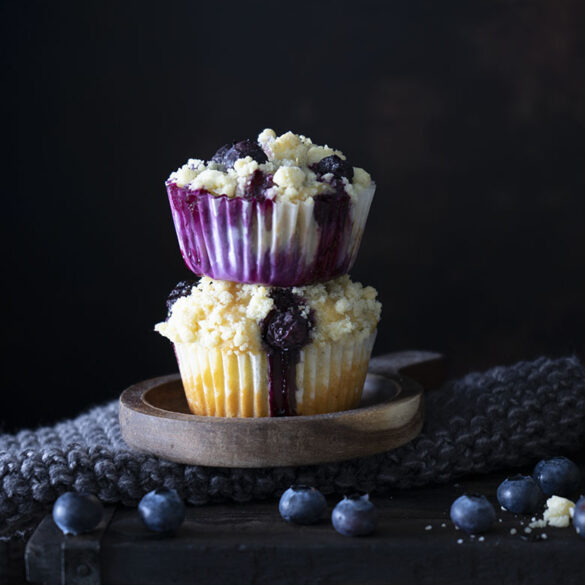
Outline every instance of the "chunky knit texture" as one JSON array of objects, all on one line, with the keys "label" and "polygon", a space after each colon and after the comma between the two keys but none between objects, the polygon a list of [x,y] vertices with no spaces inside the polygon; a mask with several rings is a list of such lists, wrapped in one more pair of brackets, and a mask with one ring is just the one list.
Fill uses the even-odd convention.
[{"label": "chunky knit texture", "polygon": [[422,434],[412,442],[391,452],[345,462],[294,468],[232,469],[189,466],[170,462],[133,451],[121,440],[117,401],[95,408],[77,418],[48,427],[0,436],[0,536],[15,532],[47,510],[62,492],[73,490],[95,493],[103,502],[133,505],[148,491],[163,485],[176,489],[185,500],[194,504],[227,499],[242,502],[273,497],[297,481],[316,486],[327,494],[358,490],[382,492],[392,488],[405,488],[437,482],[445,482],[464,474],[525,465],[545,456],[578,449],[585,445],[585,369],[575,357],[552,360],[546,358],[468,375],[429,393],[426,398],[427,418]]}]

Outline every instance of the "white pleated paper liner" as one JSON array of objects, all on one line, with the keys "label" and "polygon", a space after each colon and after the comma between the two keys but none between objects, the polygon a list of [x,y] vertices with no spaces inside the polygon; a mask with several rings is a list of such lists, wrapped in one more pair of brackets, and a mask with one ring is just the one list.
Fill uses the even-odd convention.
[{"label": "white pleated paper liner", "polygon": [[[270,416],[268,359],[264,352],[253,352],[237,353],[207,348],[195,343],[175,343],[174,347],[188,404],[192,413],[204,416],[239,417],[261,417]],[[296,367],[296,391],[295,395],[296,411],[297,415],[309,415],[351,409],[359,404],[376,333],[376,331],[363,340],[338,343],[313,343],[300,350],[300,357]]]}]

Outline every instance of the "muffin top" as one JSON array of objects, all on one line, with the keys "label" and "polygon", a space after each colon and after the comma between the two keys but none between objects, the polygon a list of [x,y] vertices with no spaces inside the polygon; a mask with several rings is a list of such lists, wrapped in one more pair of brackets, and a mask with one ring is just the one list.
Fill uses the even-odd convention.
[{"label": "muffin top", "polygon": [[169,315],[166,321],[156,325],[155,330],[175,343],[197,343],[208,348],[217,348],[227,352],[263,352],[267,345],[281,349],[299,349],[308,343],[341,343],[362,341],[373,333],[380,318],[381,303],[376,300],[376,289],[352,282],[346,274],[337,279],[324,283],[286,289],[275,287],[220,281],[202,277],[198,283],[180,283],[168,299]]},{"label": "muffin top", "polygon": [[273,129],[266,129],[259,134],[257,141],[245,140],[222,146],[209,161],[192,159],[170,175],[166,183],[194,190],[203,190],[217,196],[252,198],[257,197],[294,202],[304,201],[317,195],[346,192],[353,200],[374,187],[370,175],[361,168],[351,166],[342,152],[326,146],[314,145],[310,138],[290,132],[277,136]]}]

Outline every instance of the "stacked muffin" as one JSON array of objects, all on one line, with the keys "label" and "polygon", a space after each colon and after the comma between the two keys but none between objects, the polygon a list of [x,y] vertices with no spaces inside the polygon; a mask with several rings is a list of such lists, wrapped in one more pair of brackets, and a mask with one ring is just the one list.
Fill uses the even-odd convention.
[{"label": "stacked muffin", "polygon": [[197,415],[251,417],[319,414],[354,408],[359,403],[381,309],[374,289],[351,281],[347,275],[355,260],[375,188],[367,172],[348,163],[342,153],[290,132],[278,137],[268,128],[255,141],[245,140],[221,147],[209,161],[191,159],[169,177],[166,185],[181,252],[189,269],[202,278],[197,282],[180,282],[169,295],[167,319],[154,328],[173,343],[190,411]]}]

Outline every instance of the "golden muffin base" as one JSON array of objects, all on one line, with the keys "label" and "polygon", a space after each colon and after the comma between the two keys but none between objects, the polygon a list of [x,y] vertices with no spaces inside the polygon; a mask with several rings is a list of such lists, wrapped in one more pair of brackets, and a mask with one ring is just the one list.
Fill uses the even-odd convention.
[{"label": "golden muffin base", "polygon": [[[268,388],[268,360],[265,353],[230,353],[215,349],[208,349],[194,343],[175,343],[174,347],[189,408],[193,414],[205,416],[234,417],[265,417],[270,415]],[[310,344],[300,351],[300,358],[296,368],[297,390],[295,394],[297,415],[312,415],[355,408],[359,404],[375,337],[375,332],[364,341],[341,344]]]}]

